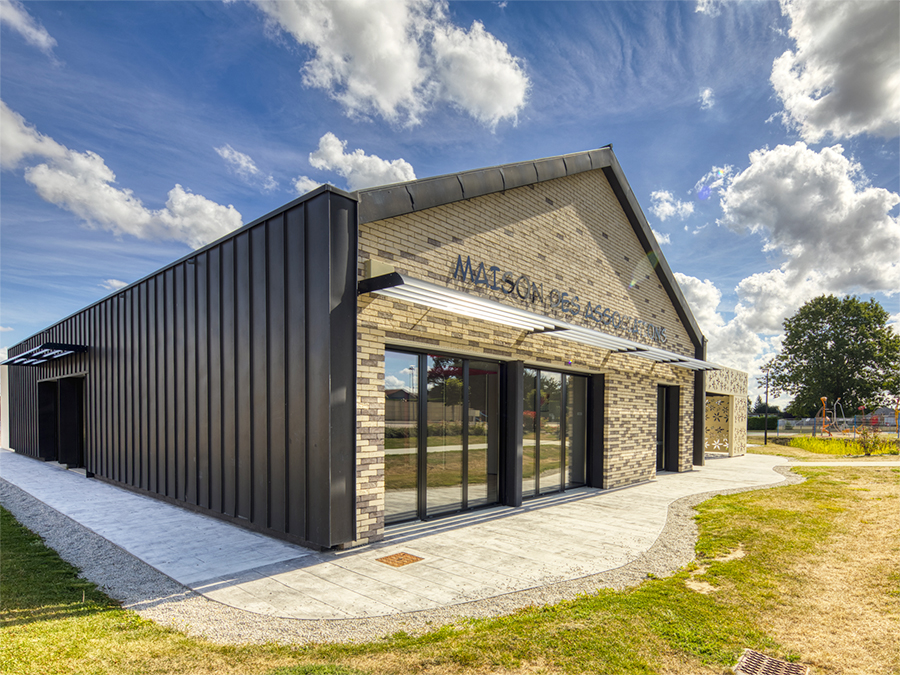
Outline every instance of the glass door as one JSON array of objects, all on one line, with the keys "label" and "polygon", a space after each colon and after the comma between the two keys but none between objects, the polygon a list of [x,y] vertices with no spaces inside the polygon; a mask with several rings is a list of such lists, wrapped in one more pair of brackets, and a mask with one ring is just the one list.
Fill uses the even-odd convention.
[{"label": "glass door", "polygon": [[422,519],[499,502],[500,444],[500,383],[501,365],[497,362],[472,360],[449,356],[409,353],[387,350],[385,356],[385,521],[389,524],[418,518]]},{"label": "glass door", "polygon": [[587,429],[587,402],[588,378],[583,376],[526,368],[524,372],[523,433],[523,497],[530,497],[584,485],[586,481]]}]

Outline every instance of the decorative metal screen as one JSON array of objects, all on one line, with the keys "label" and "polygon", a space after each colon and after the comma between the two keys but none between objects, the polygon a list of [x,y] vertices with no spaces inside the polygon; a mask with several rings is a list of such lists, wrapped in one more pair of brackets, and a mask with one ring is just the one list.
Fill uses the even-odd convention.
[{"label": "decorative metal screen", "polygon": [[731,397],[727,396],[707,394],[706,399],[706,418],[705,451],[710,452],[729,452],[729,406]]}]

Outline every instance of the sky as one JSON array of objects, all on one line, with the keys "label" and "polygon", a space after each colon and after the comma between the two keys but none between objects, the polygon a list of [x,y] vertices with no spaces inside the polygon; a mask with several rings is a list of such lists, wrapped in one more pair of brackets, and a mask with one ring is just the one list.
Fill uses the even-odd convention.
[{"label": "sky", "polygon": [[431,0],[30,2],[0,1],[0,347],[12,346],[47,326],[325,182],[349,190],[613,145],[617,157],[709,344],[708,360],[749,372],[752,398],[761,369],[780,349],[783,321],[811,298],[827,293],[875,298],[900,324],[900,2],[710,0],[655,2],[435,2]]}]

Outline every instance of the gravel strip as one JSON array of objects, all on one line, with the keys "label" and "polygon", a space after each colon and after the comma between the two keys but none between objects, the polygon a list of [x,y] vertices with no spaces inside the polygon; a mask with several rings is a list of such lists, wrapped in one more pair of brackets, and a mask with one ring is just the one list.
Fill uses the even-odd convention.
[{"label": "gravel strip", "polygon": [[[331,642],[369,642],[400,631],[418,635],[465,618],[478,618],[504,615],[526,606],[549,604],[595,592],[599,588],[622,589],[639,584],[650,574],[660,577],[668,576],[694,560],[697,528],[693,518],[695,505],[717,494],[732,494],[762,488],[743,488],[688,496],[670,504],[665,529],[650,549],[633,561],[619,568],[581,578],[437,609],[371,618],[331,620],[303,620],[274,617],[247,612],[212,601],[176,582],[94,532],[61,514],[12,484],[0,478],[0,502],[24,525],[37,534],[66,561],[81,570],[81,576],[97,584],[103,591],[143,617],[193,636],[225,644],[267,643],[296,644]],[[786,467],[774,467],[786,480],[765,488],[799,483],[804,479]]]}]

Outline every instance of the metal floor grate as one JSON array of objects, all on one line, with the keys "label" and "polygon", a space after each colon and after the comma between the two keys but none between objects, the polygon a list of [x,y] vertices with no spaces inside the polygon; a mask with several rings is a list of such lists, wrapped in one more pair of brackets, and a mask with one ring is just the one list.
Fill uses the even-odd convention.
[{"label": "metal floor grate", "polygon": [[802,664],[790,663],[767,656],[759,652],[746,648],[733,669],[734,675],[808,675],[808,667]]},{"label": "metal floor grate", "polygon": [[378,561],[394,567],[400,567],[422,560],[422,558],[406,553],[403,552],[376,559]]}]

